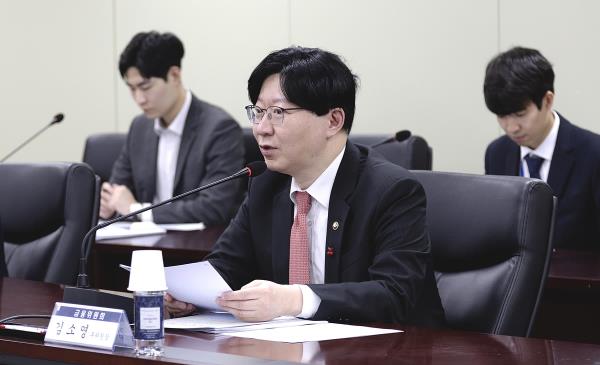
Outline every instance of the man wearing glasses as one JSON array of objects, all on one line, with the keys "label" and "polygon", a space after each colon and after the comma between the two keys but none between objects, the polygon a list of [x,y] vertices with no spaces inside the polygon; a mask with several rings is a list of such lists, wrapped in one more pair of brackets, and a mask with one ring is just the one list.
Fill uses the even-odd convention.
[{"label": "man wearing glasses", "polygon": [[[102,185],[100,217],[108,219],[116,212],[122,215],[227,176],[241,169],[243,162],[243,144],[241,127],[222,109],[197,99],[190,91],[184,88],[181,73],[181,60],[184,54],[183,44],[175,35],[168,33],[146,32],[135,35],[120,56],[119,70],[135,101],[143,111],[143,115],[136,117],[131,125],[125,147],[114,165],[110,181]],[[224,225],[229,223],[241,201],[242,190],[239,181],[233,181],[141,214],[141,219],[161,223],[175,223],[202,222],[208,225]]]},{"label": "man wearing glasses", "polygon": [[[252,105],[246,107],[254,134],[269,170],[250,180],[248,195],[231,224],[216,243],[214,250],[207,258],[234,290],[223,294],[217,301],[220,306],[242,320],[261,321],[284,315],[340,322],[401,322],[440,326],[444,317],[432,267],[429,238],[425,226],[425,191],[407,170],[373,156],[370,149],[348,143],[348,136],[354,118],[356,78],[337,55],[318,49],[294,47],[270,53],[255,69],[248,80],[248,92]],[[188,314],[196,308],[166,296],[167,310],[175,315]]]}]

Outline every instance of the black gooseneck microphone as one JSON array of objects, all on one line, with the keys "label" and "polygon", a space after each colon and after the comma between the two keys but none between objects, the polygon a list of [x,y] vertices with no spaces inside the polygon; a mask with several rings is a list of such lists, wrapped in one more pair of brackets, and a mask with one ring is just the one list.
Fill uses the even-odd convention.
[{"label": "black gooseneck microphone", "polygon": [[87,274],[87,253],[91,244],[91,240],[97,230],[108,226],[114,223],[125,220],[148,210],[156,208],[209,188],[234,179],[244,177],[254,177],[263,173],[266,169],[266,165],[264,161],[256,161],[250,163],[244,168],[234,174],[191,190],[166,200],[118,217],[97,225],[87,232],[83,240],[82,245],[79,271],[76,287],[64,287],[63,301],[70,303],[92,305],[124,309],[128,315],[129,320],[132,320],[132,305],[131,298],[115,295],[93,289],[89,289],[89,282]]},{"label": "black gooseneck microphone", "polygon": [[60,123],[64,118],[64,114],[60,113],[57,113],[53,118],[48,125],[47,125],[30,137],[6,155],[0,160],[0,163],[5,161],[10,157],[17,152],[35,138],[51,126]]},{"label": "black gooseneck microphone", "polygon": [[412,133],[408,130],[402,130],[397,132],[392,136],[374,144],[369,147],[373,148],[376,147],[395,141],[402,142],[407,139],[411,137]]}]

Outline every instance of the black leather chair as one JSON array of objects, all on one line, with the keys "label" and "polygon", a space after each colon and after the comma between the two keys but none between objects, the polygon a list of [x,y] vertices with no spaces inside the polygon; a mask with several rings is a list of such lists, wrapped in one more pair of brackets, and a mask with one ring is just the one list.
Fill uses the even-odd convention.
[{"label": "black leather chair", "polygon": [[427,193],[427,219],[438,286],[448,325],[453,328],[504,335],[526,336],[530,334],[547,273],[552,243],[555,201],[550,187],[540,180],[506,176],[489,176],[423,171],[413,171]]},{"label": "black leather chair", "polygon": [[[355,143],[370,146],[388,160],[407,169],[420,170],[432,170],[432,150],[427,143],[422,137],[412,135],[407,131],[398,132],[401,141],[391,136],[380,134],[350,134],[349,140]],[[255,140],[251,128],[243,128],[243,133],[245,149],[245,159],[246,163],[264,159]]]},{"label": "black leather chair", "polygon": [[0,218],[4,234],[6,261],[9,276],[41,281],[66,284],[75,284],[81,253],[82,240],[87,231],[97,222],[99,187],[99,181],[90,167],[81,163],[48,163],[46,164],[0,164]]},{"label": "black leather chair", "polygon": [[83,158],[83,162],[84,162],[91,166],[94,171],[100,178],[101,182],[108,181],[111,175],[113,165],[120,153],[126,141],[127,133],[102,133],[91,135],[86,140]]}]

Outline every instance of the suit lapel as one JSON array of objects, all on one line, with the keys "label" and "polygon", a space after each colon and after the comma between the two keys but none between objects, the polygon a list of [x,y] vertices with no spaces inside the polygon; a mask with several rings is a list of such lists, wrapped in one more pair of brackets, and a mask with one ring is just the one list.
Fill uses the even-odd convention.
[{"label": "suit lapel", "polygon": [[553,190],[555,196],[560,197],[562,194],[574,163],[573,145],[571,136],[572,130],[572,125],[560,114],[560,124],[555,147],[550,167],[548,178],[548,183]]},{"label": "suit lapel", "polygon": [[143,144],[143,152],[142,156],[149,156],[149,158],[144,157],[142,160],[146,162],[142,164],[143,168],[139,181],[141,182],[142,186],[145,186],[144,191],[140,192],[139,200],[145,202],[152,202],[155,196],[156,184],[157,162],[157,158],[159,137],[154,130],[154,120],[148,120],[147,124],[146,135],[143,141],[149,141]]},{"label": "suit lapel", "polygon": [[334,182],[330,198],[329,204],[327,228],[327,239],[325,247],[325,283],[334,283],[339,282],[340,270],[340,261],[342,250],[344,232],[346,228],[346,221],[350,208],[348,200],[355,188],[359,173],[359,149],[350,143],[347,143],[345,152]]},{"label": "suit lapel", "polygon": [[173,194],[176,195],[178,185],[180,182],[185,162],[195,139],[198,125],[198,116],[196,116],[202,112],[198,104],[198,100],[192,94],[192,99],[188,113],[186,117],[185,125],[183,131],[178,155],[173,188],[174,189]]},{"label": "suit lapel", "polygon": [[508,150],[506,154],[505,165],[505,173],[510,176],[520,176],[520,159],[521,161],[520,152],[520,148],[516,143],[511,143]]},{"label": "suit lapel", "polygon": [[293,220],[293,204],[289,197],[290,183],[290,179],[286,179],[287,183],[283,185],[283,187],[275,196],[273,200],[272,212],[272,233],[271,237],[272,253],[272,258],[273,276],[276,282],[283,284],[289,283],[289,249],[290,233]]}]

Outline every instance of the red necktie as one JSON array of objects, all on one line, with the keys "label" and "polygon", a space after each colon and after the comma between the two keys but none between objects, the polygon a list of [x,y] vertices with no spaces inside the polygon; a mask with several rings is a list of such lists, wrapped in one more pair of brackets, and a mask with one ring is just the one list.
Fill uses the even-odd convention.
[{"label": "red necktie", "polygon": [[311,205],[311,196],[306,192],[297,191],[295,194],[297,212],[291,230],[290,241],[289,276],[289,284],[308,284],[310,280],[309,247],[307,215]]}]

